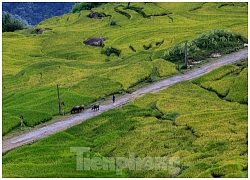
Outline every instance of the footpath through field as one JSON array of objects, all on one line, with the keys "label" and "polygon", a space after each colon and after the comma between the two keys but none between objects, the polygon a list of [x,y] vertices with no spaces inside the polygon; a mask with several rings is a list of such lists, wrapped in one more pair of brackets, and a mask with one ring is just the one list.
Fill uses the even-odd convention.
[{"label": "footpath through field", "polygon": [[195,78],[211,71],[217,68],[227,64],[233,63],[243,58],[248,58],[248,49],[245,49],[238,52],[231,54],[212,62],[206,64],[198,68],[191,70],[184,74],[178,75],[172,77],[152,84],[143,88],[137,90],[131,94],[127,94],[116,99],[115,103],[112,102],[112,100],[104,102],[100,104],[100,111],[94,111],[90,109],[86,109],[84,112],[74,115],[67,116],[63,118],[59,121],[47,125],[43,127],[37,128],[28,132],[14,137],[8,138],[2,140],[2,154],[3,154],[9,151],[25,144],[29,144],[34,142],[40,139],[50,135],[81,123],[85,120],[100,114],[111,109],[119,107],[141,96],[146,93],[153,92],[157,92],[162,90],[169,86],[182,81],[194,79]]}]

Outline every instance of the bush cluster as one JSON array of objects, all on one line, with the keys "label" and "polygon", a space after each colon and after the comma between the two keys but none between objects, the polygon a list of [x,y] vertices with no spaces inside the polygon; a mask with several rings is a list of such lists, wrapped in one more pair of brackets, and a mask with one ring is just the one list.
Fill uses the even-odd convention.
[{"label": "bush cluster", "polygon": [[[189,59],[198,60],[205,59],[209,57],[211,53],[217,52],[224,53],[228,53],[236,51],[239,49],[244,47],[244,43],[247,42],[247,39],[241,35],[222,29],[214,29],[202,34],[190,42],[187,43],[188,49],[188,55]],[[185,58],[184,49],[184,43],[180,43],[169,49],[164,53],[163,58],[172,62],[177,62]]]},{"label": "bush cluster", "polygon": [[81,3],[77,3],[73,6],[72,13],[77,13],[83,10],[91,10],[91,9],[99,6],[105,3],[101,2],[79,2]]},{"label": "bush cluster", "polygon": [[25,27],[24,26],[20,21],[12,19],[8,11],[3,17],[2,22],[2,32],[14,32],[16,30],[21,30]]},{"label": "bush cluster", "polygon": [[119,57],[121,53],[121,50],[111,47],[110,47],[105,51],[107,56],[110,56],[112,53],[118,56]]}]

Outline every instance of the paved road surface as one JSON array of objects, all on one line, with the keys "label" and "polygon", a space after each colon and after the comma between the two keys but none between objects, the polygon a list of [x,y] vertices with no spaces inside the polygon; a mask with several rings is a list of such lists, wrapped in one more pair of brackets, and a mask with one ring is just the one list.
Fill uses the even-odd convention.
[{"label": "paved road surface", "polygon": [[152,84],[143,88],[139,89],[131,94],[127,94],[118,98],[116,98],[116,102],[114,103],[110,100],[100,104],[100,110],[95,112],[90,109],[88,109],[81,113],[75,115],[71,115],[63,118],[59,121],[51,124],[49,124],[43,127],[37,128],[31,131],[18,136],[2,140],[2,152],[3,154],[17,147],[27,144],[32,143],[40,139],[55,133],[66,129],[75,125],[79,124],[85,120],[102,113],[110,109],[116,108],[121,106],[141,96],[146,93],[153,92],[157,92],[169,86],[182,81],[189,80],[193,79],[221,66],[232,63],[241,59],[248,57],[248,49],[244,49],[244,50],[234,53],[219,59],[218,60],[204,65],[199,68],[194,69],[189,71],[185,74],[178,75]]}]

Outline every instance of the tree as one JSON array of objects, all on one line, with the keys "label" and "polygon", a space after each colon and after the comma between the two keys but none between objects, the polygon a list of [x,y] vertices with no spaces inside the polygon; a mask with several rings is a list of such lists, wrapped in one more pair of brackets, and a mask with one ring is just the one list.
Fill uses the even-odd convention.
[{"label": "tree", "polygon": [[79,2],[81,3],[77,3],[73,6],[72,13],[77,13],[83,10],[91,10],[91,9],[99,6],[103,4],[105,4],[105,2]]},{"label": "tree", "polygon": [[10,13],[8,12],[3,16],[2,23],[2,32],[14,32],[16,30],[20,30],[24,28],[24,26],[20,21],[12,19]]}]

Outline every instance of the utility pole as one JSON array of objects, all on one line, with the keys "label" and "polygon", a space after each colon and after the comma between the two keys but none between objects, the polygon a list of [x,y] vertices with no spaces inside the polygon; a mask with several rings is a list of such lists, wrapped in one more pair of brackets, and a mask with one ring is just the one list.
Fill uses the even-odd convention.
[{"label": "utility pole", "polygon": [[130,8],[130,2],[128,2],[127,8]]},{"label": "utility pole", "polygon": [[57,88],[58,100],[58,104],[59,112],[59,116],[61,113],[61,109],[60,98],[59,87],[57,83]]},{"label": "utility pole", "polygon": [[24,120],[23,115],[20,115],[21,124],[20,122],[21,126],[21,130],[22,130],[23,124],[23,118]]},{"label": "utility pole", "polygon": [[187,69],[188,65],[188,61],[187,48],[187,40],[185,43],[185,50],[184,48],[185,54],[185,66]]}]

